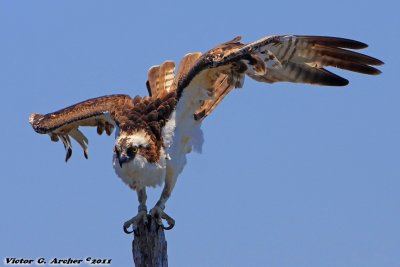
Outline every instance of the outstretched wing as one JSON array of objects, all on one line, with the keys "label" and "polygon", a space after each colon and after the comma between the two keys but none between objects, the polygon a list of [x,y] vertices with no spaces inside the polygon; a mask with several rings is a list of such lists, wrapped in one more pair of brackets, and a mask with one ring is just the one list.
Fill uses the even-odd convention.
[{"label": "outstretched wing", "polygon": [[79,129],[80,126],[92,126],[97,127],[97,132],[100,136],[104,131],[110,136],[114,128],[129,119],[126,115],[133,107],[136,98],[132,99],[127,95],[110,95],[87,100],[60,110],[55,112],[44,115],[34,113],[30,116],[29,121],[33,128],[37,133],[50,135],[52,141],[56,142],[61,139],[66,150],[66,162],[71,157],[72,151],[70,137],[77,141],[83,149],[85,158],[88,158],[88,152],[87,150],[88,140]]},{"label": "outstretched wing", "polygon": [[[349,81],[323,68],[329,66],[370,75],[375,75],[381,72],[372,66],[384,64],[383,62],[375,58],[349,50],[367,48],[366,44],[353,40],[334,37],[283,35],[281,36],[270,36],[249,44],[242,44],[239,37],[216,47],[199,57],[184,74],[177,77],[175,81],[178,99],[185,95],[184,99],[190,99],[190,101],[183,101],[184,105],[198,101],[202,103],[195,112],[195,119],[199,120],[206,117],[222,100],[233,88],[243,86],[245,75],[257,81],[269,83],[280,82],[288,82],[335,86],[345,86]],[[194,109],[192,104],[188,109]]]}]

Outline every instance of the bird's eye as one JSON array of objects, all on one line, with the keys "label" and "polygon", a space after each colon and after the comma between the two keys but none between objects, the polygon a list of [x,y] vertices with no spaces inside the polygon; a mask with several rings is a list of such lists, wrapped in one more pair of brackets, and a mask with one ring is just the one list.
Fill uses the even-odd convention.
[{"label": "bird's eye", "polygon": [[138,147],[136,146],[132,146],[134,147],[129,147],[127,151],[127,155],[130,157],[133,157],[138,151]]}]

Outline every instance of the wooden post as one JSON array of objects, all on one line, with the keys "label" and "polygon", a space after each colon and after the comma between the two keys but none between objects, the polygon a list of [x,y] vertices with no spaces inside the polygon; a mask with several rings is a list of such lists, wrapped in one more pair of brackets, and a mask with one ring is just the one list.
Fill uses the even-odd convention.
[{"label": "wooden post", "polygon": [[152,221],[152,217],[148,215],[148,225],[146,225],[142,222],[139,223],[137,230],[134,231],[134,239],[132,242],[132,250],[134,262],[136,267],[168,267],[167,247],[167,243],[165,238],[164,229],[158,226],[154,219]]}]

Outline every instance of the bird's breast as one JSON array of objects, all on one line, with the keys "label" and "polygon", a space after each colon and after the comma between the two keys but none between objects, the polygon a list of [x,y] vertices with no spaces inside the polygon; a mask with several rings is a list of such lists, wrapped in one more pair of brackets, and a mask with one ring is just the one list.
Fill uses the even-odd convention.
[{"label": "bird's breast", "polygon": [[163,150],[159,161],[155,163],[149,163],[144,157],[140,155],[136,155],[134,159],[130,161],[123,164],[121,169],[118,159],[114,153],[113,158],[113,166],[116,173],[122,180],[125,183],[134,190],[139,190],[145,187],[154,187],[160,185],[164,182],[166,173],[166,165],[165,154]]}]

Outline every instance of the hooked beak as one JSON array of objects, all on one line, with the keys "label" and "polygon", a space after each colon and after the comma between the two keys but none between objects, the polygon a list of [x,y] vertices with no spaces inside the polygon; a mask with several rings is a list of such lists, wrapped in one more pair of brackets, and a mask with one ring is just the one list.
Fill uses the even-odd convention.
[{"label": "hooked beak", "polygon": [[118,158],[119,164],[122,169],[122,164],[127,162],[129,159],[126,155],[119,155]]}]

